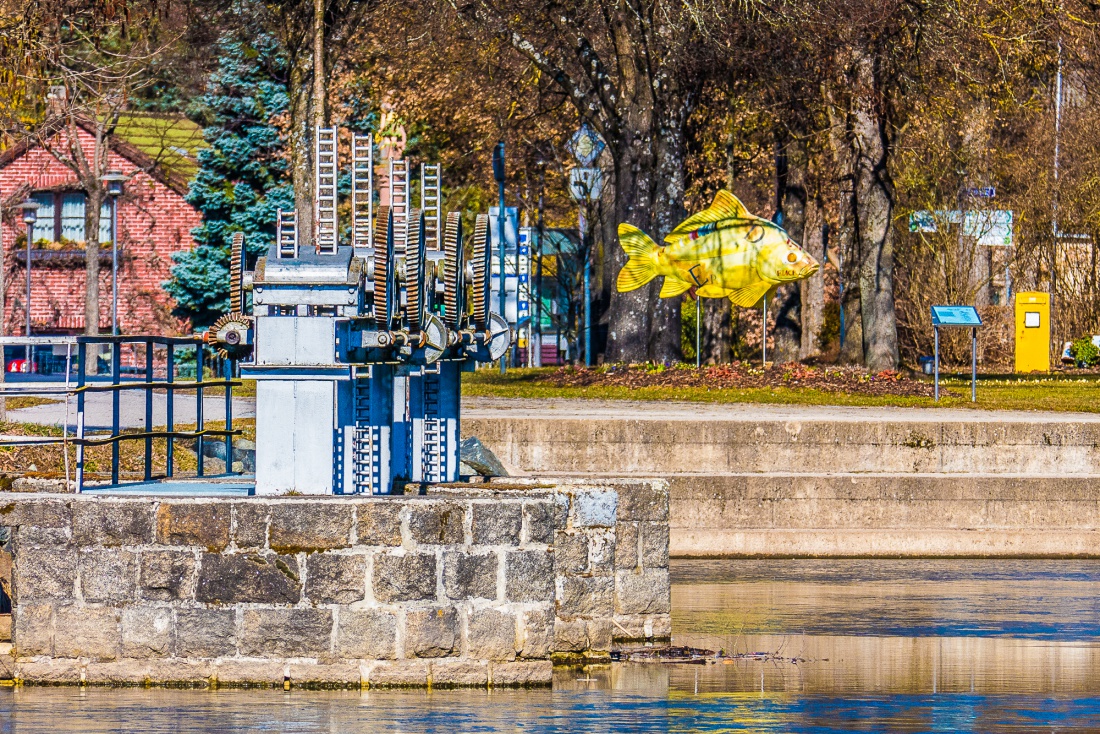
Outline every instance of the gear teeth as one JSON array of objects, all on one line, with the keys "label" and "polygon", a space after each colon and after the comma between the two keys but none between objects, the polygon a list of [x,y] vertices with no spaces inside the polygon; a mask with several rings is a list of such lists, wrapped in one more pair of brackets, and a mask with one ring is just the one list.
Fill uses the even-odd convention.
[{"label": "gear teeth", "polygon": [[479,214],[476,219],[473,242],[473,256],[472,261],[473,273],[472,314],[476,329],[482,331],[486,329],[488,324],[488,293],[490,281],[489,264],[489,214]]},{"label": "gear teeth", "polygon": [[456,330],[461,328],[460,296],[462,292],[463,277],[461,213],[449,212],[446,219],[444,243],[444,321],[447,326]]},{"label": "gear teeth", "polygon": [[422,212],[418,209],[412,209],[409,213],[405,262],[407,319],[410,333],[415,334],[420,332],[424,320],[425,292],[427,288],[425,281],[425,224]]},{"label": "gear teeth", "polygon": [[237,311],[232,311],[216,319],[215,323],[204,333],[203,341],[215,347],[219,355],[225,359],[244,356],[251,350],[251,346],[243,343],[239,345],[227,345],[218,339],[218,335],[225,329],[232,326],[246,332],[252,325],[252,317]]},{"label": "gear teeth", "polygon": [[230,265],[230,312],[243,312],[242,284],[243,252],[244,233],[236,231],[233,235],[231,242]]},{"label": "gear teeth", "polygon": [[374,230],[374,253],[375,263],[373,283],[373,302],[374,316],[380,329],[388,329],[390,320],[390,302],[391,298],[390,287],[392,280],[392,268],[394,261],[393,214],[390,206],[380,206]]}]

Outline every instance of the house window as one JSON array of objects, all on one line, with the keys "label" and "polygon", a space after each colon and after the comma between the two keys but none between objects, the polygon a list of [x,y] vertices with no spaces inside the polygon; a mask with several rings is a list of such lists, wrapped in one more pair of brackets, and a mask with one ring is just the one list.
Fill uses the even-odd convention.
[{"label": "house window", "polygon": [[[85,234],[85,194],[81,192],[63,192],[59,193],[38,193],[33,196],[34,200],[39,203],[34,235],[35,241],[84,243],[86,239]],[[111,238],[111,209],[108,203],[104,202],[100,210],[99,242],[109,242]]]}]

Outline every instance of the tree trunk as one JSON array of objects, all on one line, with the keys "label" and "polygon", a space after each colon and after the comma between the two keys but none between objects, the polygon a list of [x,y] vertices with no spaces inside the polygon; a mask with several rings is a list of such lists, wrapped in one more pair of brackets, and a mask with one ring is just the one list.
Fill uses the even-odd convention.
[{"label": "tree trunk", "polygon": [[894,256],[894,231],[893,227],[894,187],[888,170],[889,142],[885,112],[876,73],[876,62],[870,53],[864,51],[856,58],[852,71],[851,144],[853,148],[856,230],[860,253],[859,277],[860,285],[863,348],[865,365],[872,370],[896,369],[899,360],[893,286]]},{"label": "tree trunk", "polygon": [[799,358],[806,359],[820,354],[820,335],[824,321],[825,286],[824,279],[824,266],[826,262],[826,236],[824,223],[822,202],[816,197],[807,200],[805,218],[805,232],[801,243],[804,249],[822,265],[818,272],[801,282],[801,341]]},{"label": "tree trunk", "polygon": [[732,349],[732,321],[731,302],[725,298],[708,298],[702,300],[702,312],[703,316],[701,361],[709,365],[730,363]]},{"label": "tree trunk", "polygon": [[[776,170],[778,208],[782,215],[782,225],[794,242],[802,243],[804,237],[806,197],[805,181],[806,177],[806,159],[804,146],[799,141],[784,137],[777,143]],[[774,360],[777,364],[799,360],[802,337],[801,301],[801,286],[795,282],[779,286],[774,300],[775,316],[775,326],[773,332]]]},{"label": "tree trunk", "polygon": [[299,244],[304,247],[313,244],[313,212],[312,133],[310,129],[312,121],[311,96],[305,53],[292,57],[289,75],[289,104],[290,120],[288,152],[297,219],[296,225]]},{"label": "tree trunk", "polygon": [[[651,132],[648,124],[636,125],[614,147],[615,220],[637,226],[658,242],[683,219],[684,175],[683,166],[685,154],[683,120],[677,120]],[[659,299],[661,279],[657,278],[642,288],[627,293],[611,292],[607,360],[627,363],[679,361],[682,357],[681,342],[680,297]],[[615,279],[627,260],[622,248],[617,244],[610,248],[608,275]],[[646,114],[640,114],[636,117],[645,120]]]},{"label": "tree trunk", "polygon": [[840,362],[847,364],[862,364],[864,360],[864,353],[859,274],[859,252],[850,221],[843,221],[838,238],[838,250],[840,254],[840,267],[838,275],[842,288],[840,308],[843,315],[843,326],[841,334]]}]

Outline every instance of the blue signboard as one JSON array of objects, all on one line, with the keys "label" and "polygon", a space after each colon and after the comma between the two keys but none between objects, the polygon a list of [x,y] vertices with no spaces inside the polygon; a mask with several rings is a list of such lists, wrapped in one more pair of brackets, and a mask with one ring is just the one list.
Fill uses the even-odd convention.
[{"label": "blue signboard", "polygon": [[974,327],[982,325],[981,317],[973,306],[951,306],[939,305],[931,307],[932,322],[934,326],[947,326]]}]

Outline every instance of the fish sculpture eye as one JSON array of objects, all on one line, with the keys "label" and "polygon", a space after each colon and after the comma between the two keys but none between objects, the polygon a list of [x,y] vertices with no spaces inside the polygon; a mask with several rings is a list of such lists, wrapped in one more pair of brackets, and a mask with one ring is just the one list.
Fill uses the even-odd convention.
[{"label": "fish sculpture eye", "polygon": [[764,231],[762,227],[758,225],[752,226],[747,234],[747,238],[749,241],[754,243],[760,241],[764,234]]},{"label": "fish sculpture eye", "polygon": [[799,259],[797,253],[791,252],[787,254],[786,260],[790,263],[794,263]]}]

